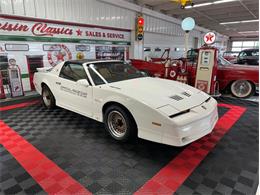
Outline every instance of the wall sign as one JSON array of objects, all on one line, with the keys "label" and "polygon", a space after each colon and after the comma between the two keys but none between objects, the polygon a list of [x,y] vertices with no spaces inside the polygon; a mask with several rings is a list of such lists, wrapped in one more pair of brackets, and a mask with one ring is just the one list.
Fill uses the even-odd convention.
[{"label": "wall sign", "polygon": [[[47,55],[49,64],[52,66],[54,66],[63,61],[70,60],[72,59],[72,54],[71,52],[66,45],[62,44],[55,44],[50,47],[50,50]],[[56,48],[60,48],[60,50],[58,51],[54,49]]]},{"label": "wall sign", "polygon": [[210,45],[214,43],[216,39],[216,34],[212,32],[209,32],[205,34],[204,37],[204,42],[208,45]]},{"label": "wall sign", "polygon": [[90,51],[90,45],[77,45],[75,46],[76,50],[77,51]]},{"label": "wall sign", "polygon": [[11,19],[1,18],[0,23],[0,35],[17,36],[39,37],[58,38],[79,39],[113,41],[130,42],[130,32],[126,31],[121,31],[90,27],[85,27],[75,26],[56,24],[45,22],[35,22],[31,21],[15,20]]}]

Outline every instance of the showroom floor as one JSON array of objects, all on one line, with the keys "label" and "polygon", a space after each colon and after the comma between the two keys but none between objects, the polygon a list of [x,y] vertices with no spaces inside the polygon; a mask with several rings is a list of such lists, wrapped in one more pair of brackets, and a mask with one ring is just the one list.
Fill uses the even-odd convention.
[{"label": "showroom floor", "polygon": [[25,102],[19,101],[1,104],[0,137],[0,153],[1,159],[0,170],[1,174],[0,183],[0,193],[11,194],[17,193],[38,194],[52,193],[113,194],[172,194],[176,191],[176,194],[255,194],[258,182],[258,103],[249,101],[226,98],[219,98],[219,111],[220,119],[215,128],[213,133],[183,148],[178,148],[155,143],[139,139],[135,140],[130,143],[118,143],[109,137],[102,124],[61,108],[57,108],[52,111],[46,110],[36,97]]}]

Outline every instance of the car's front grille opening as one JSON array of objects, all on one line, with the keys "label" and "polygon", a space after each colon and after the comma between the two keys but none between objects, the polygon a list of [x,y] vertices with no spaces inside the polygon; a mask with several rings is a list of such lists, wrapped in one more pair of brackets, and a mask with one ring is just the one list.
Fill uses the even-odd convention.
[{"label": "car's front grille opening", "polygon": [[168,117],[172,118],[176,117],[180,115],[185,114],[191,111],[190,110],[190,109],[183,111],[176,114],[171,115]]},{"label": "car's front grille opening", "polygon": [[182,100],[183,98],[182,97],[178,95],[173,95],[175,96],[170,96],[170,98],[175,100],[178,101]]}]

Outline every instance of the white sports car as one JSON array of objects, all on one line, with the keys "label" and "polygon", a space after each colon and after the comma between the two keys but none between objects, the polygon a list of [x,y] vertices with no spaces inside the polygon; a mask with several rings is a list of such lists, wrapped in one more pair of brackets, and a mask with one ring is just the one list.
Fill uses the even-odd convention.
[{"label": "white sports car", "polygon": [[34,84],[37,90],[42,96],[43,102],[46,107],[50,109],[56,105],[104,123],[107,130],[114,139],[122,141],[128,140],[131,137],[137,136],[144,139],[174,146],[182,146],[190,143],[210,133],[213,129],[218,119],[217,104],[216,100],[203,92],[185,84],[165,79],[147,77],[141,72],[137,70],[132,66],[122,61],[113,61],[82,60],[78,61],[69,61],[63,62],[52,68],[40,68],[34,76]]}]

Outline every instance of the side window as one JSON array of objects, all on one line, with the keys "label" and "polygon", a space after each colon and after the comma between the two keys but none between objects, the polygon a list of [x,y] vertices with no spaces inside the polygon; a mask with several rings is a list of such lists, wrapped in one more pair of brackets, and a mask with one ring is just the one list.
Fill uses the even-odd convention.
[{"label": "side window", "polygon": [[252,54],[252,56],[259,56],[259,52],[257,51],[253,51]]},{"label": "side window", "polygon": [[241,56],[243,57],[247,56],[247,53],[243,52],[242,52]]},{"label": "side window", "polygon": [[81,79],[87,79],[87,76],[83,66],[79,64],[64,64],[62,68],[60,73],[60,77],[70,80],[75,81],[77,81]]},{"label": "side window", "polygon": [[92,79],[96,86],[97,85],[105,84],[103,80],[90,68],[88,68],[90,75]]}]

